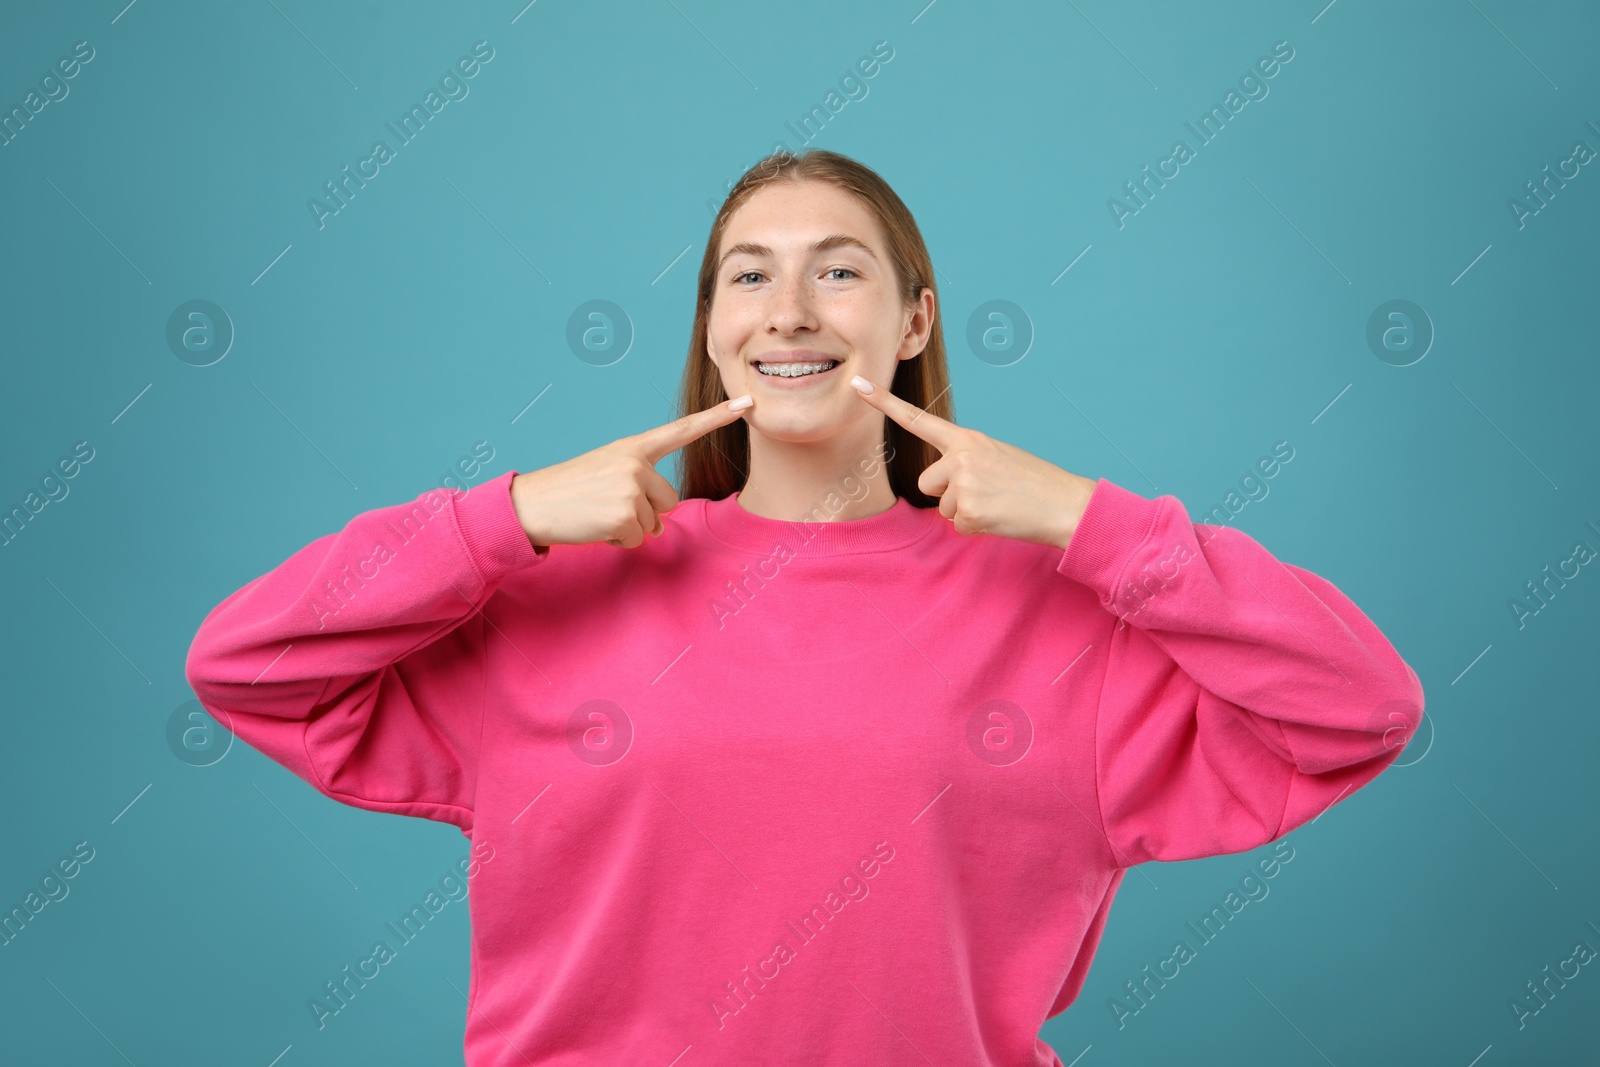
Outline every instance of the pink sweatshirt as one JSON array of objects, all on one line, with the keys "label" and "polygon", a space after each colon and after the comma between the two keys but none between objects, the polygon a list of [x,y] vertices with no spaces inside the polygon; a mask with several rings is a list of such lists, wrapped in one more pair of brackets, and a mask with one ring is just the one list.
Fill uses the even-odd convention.
[{"label": "pink sweatshirt", "polygon": [[342,804],[455,824],[473,841],[471,981],[464,1037],[469,1067],[571,1067],[605,1064],[979,1065],[1045,1067],[1061,1063],[1037,1032],[1081,990],[1114,895],[1129,865],[1249,851],[1309,821],[1388,767],[1422,716],[1421,682],[1375,625],[1326,579],[1278,560],[1237,529],[1193,523],[1175,496],[1148,499],[1101,478],[1068,550],[955,530],[948,519],[904,501],[869,519],[800,525],[749,514],[735,499],[689,499],[664,518],[664,535],[636,549],[559,545],[539,556],[520,527],[508,492],[513,470],[465,492],[443,489],[361,514],[231,595],[205,617],[187,657],[187,676],[203,706],[240,738]]}]

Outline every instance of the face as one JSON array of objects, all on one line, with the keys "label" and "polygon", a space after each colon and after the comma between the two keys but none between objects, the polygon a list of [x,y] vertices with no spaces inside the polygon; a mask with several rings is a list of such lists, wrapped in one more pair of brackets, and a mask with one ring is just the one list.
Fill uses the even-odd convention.
[{"label": "face", "polygon": [[[901,302],[883,234],[872,212],[848,192],[822,181],[777,181],[756,192],[730,219],[722,238],[708,319],[708,349],[730,398],[750,393],[756,402],[744,417],[752,432],[792,442],[820,441],[881,425],[885,416],[861,400],[849,379],[857,373],[883,388],[890,384],[897,362],[922,352],[931,331],[933,296],[926,287],[909,309]],[[769,375],[759,368],[780,363],[836,363],[821,373],[790,377]]]}]

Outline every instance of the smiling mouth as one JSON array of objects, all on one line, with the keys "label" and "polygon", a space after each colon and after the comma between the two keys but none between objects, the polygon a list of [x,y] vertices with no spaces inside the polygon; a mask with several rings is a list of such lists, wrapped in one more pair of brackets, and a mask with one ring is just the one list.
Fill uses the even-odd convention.
[{"label": "smiling mouth", "polygon": [[759,374],[769,377],[790,378],[809,377],[826,373],[838,367],[841,361],[837,360],[826,360],[813,362],[791,362],[769,363],[758,362],[754,364]]}]

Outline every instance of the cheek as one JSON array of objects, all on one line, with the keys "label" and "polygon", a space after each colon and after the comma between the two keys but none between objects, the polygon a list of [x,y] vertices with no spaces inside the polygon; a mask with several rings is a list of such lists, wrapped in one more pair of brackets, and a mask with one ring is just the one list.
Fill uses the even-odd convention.
[{"label": "cheek", "polygon": [[736,373],[745,357],[743,350],[746,340],[735,334],[725,333],[718,335],[717,358],[719,369],[725,374]]},{"label": "cheek", "polygon": [[709,332],[715,346],[719,365],[725,367],[736,365],[751,337],[751,330],[749,324],[736,318],[725,315],[709,323]]},{"label": "cheek", "polygon": [[901,336],[896,330],[897,323],[884,324],[881,320],[873,323],[869,331],[863,332],[856,341],[856,346],[865,363],[886,376],[892,374],[896,363]]},{"label": "cheek", "polygon": [[837,319],[838,329],[862,355],[872,360],[881,360],[885,366],[893,362],[901,339],[903,315],[896,308],[863,301],[862,303],[841,305]]}]

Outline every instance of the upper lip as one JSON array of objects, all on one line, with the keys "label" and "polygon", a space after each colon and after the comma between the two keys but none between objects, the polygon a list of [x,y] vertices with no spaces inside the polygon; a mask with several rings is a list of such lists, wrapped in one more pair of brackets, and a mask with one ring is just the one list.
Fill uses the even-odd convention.
[{"label": "upper lip", "polygon": [[752,359],[751,363],[802,363],[825,362],[842,362],[841,358],[827,353],[805,349],[777,351]]}]

